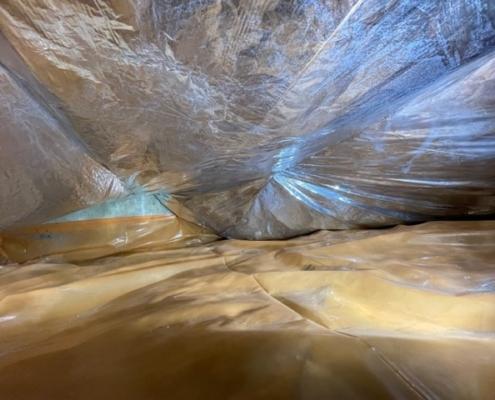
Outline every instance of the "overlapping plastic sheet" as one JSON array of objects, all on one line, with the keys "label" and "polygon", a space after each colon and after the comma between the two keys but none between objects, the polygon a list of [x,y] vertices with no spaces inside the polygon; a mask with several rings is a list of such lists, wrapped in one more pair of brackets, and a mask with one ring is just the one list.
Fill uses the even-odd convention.
[{"label": "overlapping plastic sheet", "polygon": [[[492,399],[495,387],[495,277],[493,263],[495,256],[495,222],[433,222],[421,225],[380,230],[321,232],[291,240],[261,242],[228,240],[174,249],[163,247],[162,237],[155,237],[137,251],[91,260],[71,253],[72,263],[42,260],[38,263],[0,267],[0,398],[5,399],[166,399]],[[78,230],[69,230],[69,235],[76,236]],[[135,237],[128,225],[130,238]]]},{"label": "overlapping plastic sheet", "polygon": [[177,218],[163,205],[166,195],[141,193],[132,195],[125,198],[107,202],[75,212],[42,224],[15,228],[3,232],[0,236],[0,263],[25,263],[40,259],[47,262],[64,262],[89,260],[116,254],[143,250],[181,248],[210,242],[219,239],[216,235],[205,228]]},{"label": "overlapping plastic sheet", "polygon": [[244,238],[283,238],[323,229],[382,226],[430,219],[491,214],[495,209],[495,66],[495,3],[491,0],[243,0],[75,0],[3,0],[0,4],[0,29],[4,37],[0,48],[2,125],[0,149],[1,227],[33,223],[137,190],[164,190],[172,194],[171,209],[182,217],[205,225],[222,236]]}]

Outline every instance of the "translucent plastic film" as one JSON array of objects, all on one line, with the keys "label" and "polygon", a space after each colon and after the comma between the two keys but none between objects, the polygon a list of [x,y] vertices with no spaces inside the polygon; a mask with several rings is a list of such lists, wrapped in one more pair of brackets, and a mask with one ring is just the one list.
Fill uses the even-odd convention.
[{"label": "translucent plastic film", "polygon": [[[322,229],[380,226],[449,217],[493,214],[495,210],[495,128],[494,123],[495,3],[491,0],[296,0],[186,0],[182,1],[134,0],[3,0],[0,4],[0,29],[14,52],[0,51],[0,62],[11,80],[13,75],[36,97],[33,104],[19,103],[4,83],[2,106],[10,112],[1,116],[2,126],[1,162],[26,178],[3,173],[1,207],[9,213],[1,217],[0,226],[7,226],[24,218],[21,211],[3,206],[18,194],[40,216],[48,217],[91,204],[116,195],[116,176],[126,192],[138,187],[172,193],[171,208],[179,215],[205,225],[223,236],[245,238],[283,238]],[[42,141],[4,144],[14,133],[18,138],[27,130],[55,130],[53,119],[68,138],[81,144],[81,150],[50,147]],[[49,186],[52,199],[37,209],[30,193],[32,178]],[[76,154],[68,172],[61,177],[52,172],[55,159],[64,165],[67,154]],[[30,161],[40,167],[29,169]],[[63,147],[64,140],[53,140]]]},{"label": "translucent plastic film", "polygon": [[495,296],[494,292],[495,222],[438,222],[415,226],[381,230],[322,232],[288,241],[257,242],[225,240],[188,248],[142,251],[84,262],[31,264],[0,267],[0,398],[5,399],[58,398],[91,399],[123,398],[128,399],[381,399],[492,399],[495,388]]},{"label": "translucent plastic film", "polygon": [[[7,227],[38,223],[50,218],[123,194],[125,190],[117,177],[94,160],[83,146],[41,102],[37,100],[37,95],[26,87],[27,82],[21,79],[0,63],[0,230]],[[12,54],[10,49],[0,37],[0,54]]]},{"label": "translucent plastic film", "polygon": [[111,201],[60,217],[43,224],[8,229],[0,234],[0,264],[8,262],[21,263],[36,260],[47,262],[65,262],[90,260],[115,254],[157,249],[167,249],[185,247],[206,243],[219,239],[216,235],[204,228],[176,217],[162,204],[163,199],[158,195],[142,193]]}]

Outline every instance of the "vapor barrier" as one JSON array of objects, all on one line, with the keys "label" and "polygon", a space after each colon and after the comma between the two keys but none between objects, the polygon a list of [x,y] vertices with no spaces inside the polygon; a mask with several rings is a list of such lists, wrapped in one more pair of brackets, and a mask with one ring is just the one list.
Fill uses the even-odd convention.
[{"label": "vapor barrier", "polygon": [[135,251],[94,260],[66,262],[43,261],[0,268],[0,397],[4,399],[53,398],[96,399],[114,397],[126,399],[149,398],[193,399],[311,399],[334,398],[489,399],[493,398],[495,353],[494,260],[495,222],[440,222],[392,229],[318,233],[287,241],[260,242],[224,240],[198,246]]}]

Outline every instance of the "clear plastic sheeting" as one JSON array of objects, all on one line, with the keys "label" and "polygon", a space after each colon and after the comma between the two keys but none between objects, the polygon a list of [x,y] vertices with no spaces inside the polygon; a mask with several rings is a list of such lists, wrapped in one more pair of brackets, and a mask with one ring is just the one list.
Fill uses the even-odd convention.
[{"label": "clear plastic sheeting", "polygon": [[[495,5],[492,0],[297,0],[189,0],[183,1],[115,0],[4,0],[0,5],[0,29],[23,62],[12,62],[13,56],[0,49],[0,62],[36,90],[49,111],[92,156],[96,171],[103,167],[119,178],[127,191],[140,186],[148,190],[163,190],[172,194],[171,209],[182,217],[202,223],[223,236],[243,238],[283,238],[317,230],[380,226],[440,218],[492,214],[495,210],[495,142],[494,85]],[[57,194],[68,183],[48,174],[43,176]],[[82,208],[86,202],[53,194],[72,209]],[[16,190],[27,194],[30,185],[21,184],[2,192],[11,199]],[[49,151],[34,149],[40,163],[49,163]],[[40,214],[51,216],[59,211],[48,202]],[[20,218],[18,211],[0,221],[5,226]],[[28,164],[24,154],[8,166]],[[102,201],[97,194],[87,192],[94,202]],[[15,103],[8,99],[9,109],[16,113]],[[95,181],[96,192],[107,185]]]},{"label": "clear plastic sheeting", "polygon": [[439,222],[382,230],[323,232],[287,241],[257,242],[226,240],[189,248],[148,250],[83,262],[30,264],[0,267],[0,398],[7,399],[53,398],[96,399],[118,398],[221,399],[363,399],[492,399],[495,386],[495,266],[495,222]]},{"label": "clear plastic sheeting", "polygon": [[117,177],[94,160],[81,144],[68,135],[61,124],[35,98],[16,76],[0,65],[0,229],[18,225],[28,225],[43,221],[50,217],[57,216],[124,193],[124,188]]}]

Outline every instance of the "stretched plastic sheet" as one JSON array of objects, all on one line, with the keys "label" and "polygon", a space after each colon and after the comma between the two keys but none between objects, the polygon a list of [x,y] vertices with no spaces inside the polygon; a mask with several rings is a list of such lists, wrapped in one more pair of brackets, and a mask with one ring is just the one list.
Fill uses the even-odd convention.
[{"label": "stretched plastic sheet", "polygon": [[[42,175],[53,191],[38,213],[49,217],[102,200],[100,195],[114,185],[111,177],[88,182],[94,189],[67,196],[67,188],[104,172],[118,177],[126,192],[138,186],[150,190],[164,190],[172,194],[171,209],[183,217],[204,224],[223,236],[245,238],[283,238],[326,228],[370,227],[456,216],[491,214],[495,209],[495,168],[494,83],[495,6],[492,0],[296,0],[196,0],[174,1],[138,0],[3,0],[0,5],[0,29],[14,50],[14,55],[0,48],[0,63],[36,96],[48,112],[29,125],[33,130],[55,118],[70,138],[81,142],[92,163],[86,166],[96,173],[87,175],[76,159],[70,167],[81,172],[76,176]],[[32,159],[49,167],[26,171],[27,178],[17,177],[2,192],[2,206],[18,192],[30,200],[29,180],[41,170],[50,172],[50,163],[75,152],[24,141],[15,146],[30,149],[22,152],[11,146],[0,148],[2,161],[7,153],[20,155],[6,166],[20,172]],[[36,106],[17,104],[8,93],[3,105],[15,115]],[[22,211],[9,208],[8,216],[2,216],[1,226],[23,219]],[[10,123],[12,135],[21,129]]]},{"label": "stretched plastic sheet", "polygon": [[90,399],[156,399],[364,399],[493,399],[495,384],[495,267],[495,222],[440,222],[382,230],[322,232],[288,241],[257,242],[225,240],[188,248],[143,251],[89,261],[57,264],[48,262],[0,268],[0,397],[4,399],[59,398]]}]

